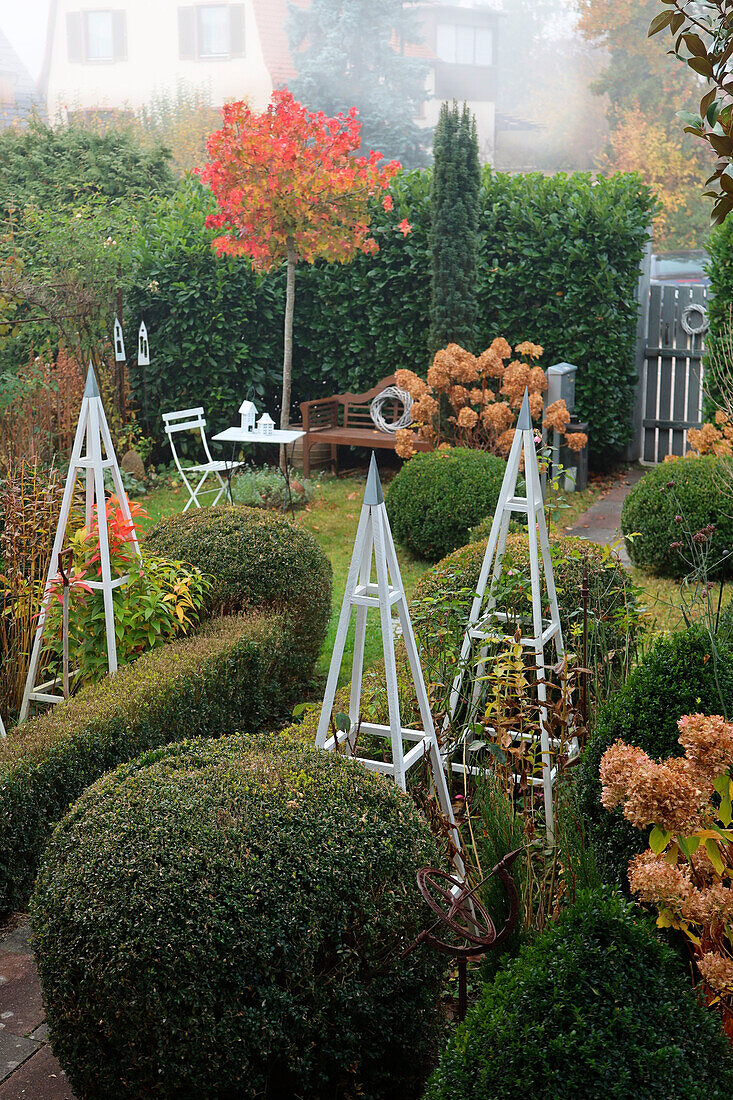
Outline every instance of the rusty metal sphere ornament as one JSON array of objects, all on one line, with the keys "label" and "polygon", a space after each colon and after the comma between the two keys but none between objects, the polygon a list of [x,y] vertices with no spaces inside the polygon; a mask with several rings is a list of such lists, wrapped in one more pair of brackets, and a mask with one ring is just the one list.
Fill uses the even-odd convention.
[{"label": "rusty metal sphere ornament", "polygon": [[[518,849],[507,854],[477,886],[469,888],[468,884],[442,870],[434,868],[421,868],[417,873],[417,884],[422,896],[437,919],[433,925],[418,936],[416,943],[426,942],[438,950],[456,956],[473,957],[484,953],[489,949],[499,946],[513,931],[519,920],[520,900],[518,891],[509,869],[522,851]],[[501,931],[497,932],[494,921],[476,894],[485,881],[494,875],[498,876],[506,888],[510,903],[510,910]],[[465,946],[448,943],[438,938],[433,931],[442,924],[447,927],[456,937],[467,942]]]}]

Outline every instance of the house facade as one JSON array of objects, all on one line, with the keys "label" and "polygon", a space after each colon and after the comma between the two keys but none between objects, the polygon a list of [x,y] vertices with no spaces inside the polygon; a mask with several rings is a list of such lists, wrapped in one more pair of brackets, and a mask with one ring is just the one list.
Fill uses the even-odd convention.
[{"label": "house facade", "polygon": [[50,118],[70,112],[135,109],[150,101],[156,93],[170,92],[182,83],[205,90],[214,105],[245,96],[256,110],[264,108],[274,88],[287,82],[295,74],[286,44],[286,0],[247,0],[238,3],[220,2],[183,3],[176,0],[105,0],[72,0],[53,0],[49,20],[46,56],[41,82]]},{"label": "house facade", "polygon": [[[287,0],[203,0],[193,3],[176,0],[52,0],[45,63],[40,83],[50,117],[79,112],[133,109],[150,102],[156,93],[169,92],[182,83],[204,90],[214,106],[231,99],[246,98],[255,109],[263,109],[275,88],[288,84],[296,74],[286,38]],[[493,159],[495,115],[498,12],[487,0],[423,0],[417,6],[423,21],[423,44],[416,48],[430,65],[420,123],[434,125],[443,99],[467,100],[477,117],[482,159]]]}]

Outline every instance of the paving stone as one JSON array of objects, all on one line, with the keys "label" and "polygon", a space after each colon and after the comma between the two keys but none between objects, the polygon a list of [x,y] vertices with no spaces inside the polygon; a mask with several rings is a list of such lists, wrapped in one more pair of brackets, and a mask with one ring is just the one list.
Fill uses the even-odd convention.
[{"label": "paving stone", "polygon": [[44,1016],[41,989],[33,957],[29,955],[0,952],[0,1033],[7,1031],[15,1035],[27,1035],[34,1030],[43,1022]]},{"label": "paving stone", "polygon": [[32,954],[32,950],[30,946],[30,938],[31,932],[29,920],[24,917],[19,922],[0,943],[0,953],[10,952],[8,953]]},{"label": "paving stone", "polygon": [[44,1046],[31,1057],[9,1078],[0,1085],[0,1100],[75,1100],[67,1078],[48,1046]]},{"label": "paving stone", "polygon": [[[0,1081],[5,1081],[23,1063],[32,1055],[40,1049],[40,1044],[32,1039],[21,1036],[15,1035],[8,1031],[0,1031]],[[38,1100],[42,1100],[39,1095]]]},{"label": "paving stone", "polygon": [[39,1042],[48,1042],[49,1034],[48,1025],[44,1022],[30,1034],[30,1039],[31,1038]]}]

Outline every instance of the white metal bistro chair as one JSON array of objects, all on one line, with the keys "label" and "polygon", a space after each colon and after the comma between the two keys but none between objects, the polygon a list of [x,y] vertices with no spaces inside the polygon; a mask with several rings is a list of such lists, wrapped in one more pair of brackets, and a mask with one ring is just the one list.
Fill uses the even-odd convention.
[{"label": "white metal bistro chair", "polygon": [[[190,498],[183,509],[184,513],[192,504],[201,509],[200,495],[216,493],[212,506],[217,504],[223,495],[231,501],[230,481],[232,472],[245,463],[214,459],[211,455],[205,433],[205,421],[203,407],[199,407],[163,414],[165,431],[168,436],[176,466],[189,493]],[[197,429],[200,433],[201,441],[207,462],[188,466],[182,465],[175,444],[174,437],[176,433]],[[219,484],[211,488],[203,489],[204,483],[211,474]],[[227,477],[226,483],[222,477],[222,473]]]}]

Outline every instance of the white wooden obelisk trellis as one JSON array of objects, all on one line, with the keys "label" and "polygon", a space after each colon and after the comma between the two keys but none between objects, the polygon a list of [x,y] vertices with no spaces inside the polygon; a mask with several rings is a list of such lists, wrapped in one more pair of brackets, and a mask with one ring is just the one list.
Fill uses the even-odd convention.
[{"label": "white wooden obelisk trellis", "polygon": [[[363,734],[387,738],[391,743],[391,762],[357,757],[366,767],[392,777],[397,785],[406,790],[406,773],[425,756],[429,758],[434,785],[441,810],[453,827],[453,838],[458,854],[460,846],[440,751],[428,699],[375,459],[372,455],[364,499],[356,535],[316,739],[316,746],[332,751],[340,748],[353,757],[356,739]],[[367,615],[369,608],[378,609],[380,614],[388,706],[389,726],[359,721]],[[422,722],[423,729],[406,728],[402,722],[396,668],[393,608],[396,609],[409,662]],[[350,730],[331,730],[332,714],[342,660],[353,608],[357,608],[349,709]],[[455,861],[460,873],[465,872],[459,853]],[[372,580],[372,558],[375,566],[376,584]],[[404,742],[412,746],[404,752]]]},{"label": "white wooden obelisk trellis", "polygon": [[[527,515],[532,609],[532,634],[521,638],[521,645],[534,653],[543,777],[530,777],[530,782],[543,788],[548,838],[554,836],[553,788],[557,773],[556,757],[562,742],[549,736],[545,647],[552,642],[558,661],[563,657],[564,647],[558,607],[528,395],[525,391],[501,489],[463,642],[459,667],[451,691],[448,722],[465,704],[466,693],[470,693],[472,700],[469,710],[479,702],[485,682],[481,678],[490,659],[489,644],[515,641],[514,634],[507,633],[510,616],[496,608],[496,586],[500,578],[510,520],[516,514]],[[516,492],[522,455],[527,496],[517,496]],[[543,606],[549,603],[549,619],[543,618]],[[454,764],[456,770],[463,770],[466,765]]]},{"label": "white wooden obelisk trellis", "polygon": [[63,548],[78,475],[83,472],[85,480],[85,523],[88,528],[92,524],[95,502],[97,507],[101,580],[85,580],[86,585],[103,593],[108,664],[110,673],[117,671],[117,658],[113,598],[113,590],[127,582],[128,575],[112,578],[106,517],[105,471],[109,470],[122,513],[132,530],[132,547],[139,557],[140,551],[94,371],[90,363],[72,451],[65,488],[35,635],[19,719],[20,724],[26,720],[31,702],[51,704],[62,701],[63,695],[54,694],[55,680],[36,685],[41,660],[44,628],[53,582],[58,576],[58,556]]}]

